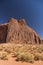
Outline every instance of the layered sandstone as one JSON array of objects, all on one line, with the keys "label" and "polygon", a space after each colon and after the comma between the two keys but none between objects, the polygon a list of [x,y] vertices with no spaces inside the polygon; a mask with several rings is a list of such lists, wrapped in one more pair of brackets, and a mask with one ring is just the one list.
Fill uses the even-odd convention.
[{"label": "layered sandstone", "polygon": [[18,20],[17,20],[13,18],[11,18],[6,25],[4,24],[5,25],[0,25],[0,32],[1,30],[0,37],[0,42],[6,42],[4,41],[9,42],[19,42],[26,43],[24,42],[29,43],[35,44],[33,43],[40,44],[41,42],[41,40],[38,34],[31,28],[27,25],[25,20],[24,19]]}]

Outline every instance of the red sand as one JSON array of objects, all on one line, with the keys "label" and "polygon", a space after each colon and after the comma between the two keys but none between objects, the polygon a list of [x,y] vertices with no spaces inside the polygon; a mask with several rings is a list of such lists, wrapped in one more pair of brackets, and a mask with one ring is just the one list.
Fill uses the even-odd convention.
[{"label": "red sand", "polygon": [[43,61],[36,61],[32,64],[33,63],[29,63],[18,61],[19,62],[15,61],[15,59],[9,56],[9,59],[7,60],[0,60],[0,65],[43,65]]},{"label": "red sand", "polygon": [[[18,62],[14,60],[16,59],[12,57],[12,55],[11,53],[8,57],[8,60],[1,60],[0,58],[0,65],[39,65],[43,65],[43,61],[34,61],[34,63],[33,64],[31,63],[24,62],[18,61]],[[11,44],[4,44],[6,46]]]}]

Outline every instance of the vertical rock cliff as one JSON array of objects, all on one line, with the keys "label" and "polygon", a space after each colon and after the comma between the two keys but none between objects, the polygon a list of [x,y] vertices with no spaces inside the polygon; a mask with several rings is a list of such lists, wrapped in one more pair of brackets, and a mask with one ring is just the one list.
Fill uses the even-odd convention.
[{"label": "vertical rock cliff", "polygon": [[31,28],[27,25],[25,19],[17,20],[13,18],[12,18],[10,19],[9,19],[8,23],[7,23],[0,25],[0,43],[3,42],[3,43],[6,42],[6,43],[9,42],[15,42],[18,43],[16,42],[25,43],[36,44],[34,43],[38,44],[41,44],[41,40],[38,34]]},{"label": "vertical rock cliff", "polygon": [[0,43],[5,43],[6,42],[7,32],[8,27],[8,23],[0,25]]},{"label": "vertical rock cliff", "polygon": [[31,28],[27,25],[25,20],[24,19],[18,20],[17,20],[13,18],[12,17],[9,21],[8,28],[8,32],[6,40],[6,42],[19,42],[26,43],[24,42],[29,43],[35,44],[33,43],[40,44],[41,42],[41,40],[38,34]]}]

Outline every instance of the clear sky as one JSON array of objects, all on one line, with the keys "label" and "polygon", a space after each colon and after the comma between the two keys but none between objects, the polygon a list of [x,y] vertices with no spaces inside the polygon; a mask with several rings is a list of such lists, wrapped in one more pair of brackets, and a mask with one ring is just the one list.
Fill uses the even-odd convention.
[{"label": "clear sky", "polygon": [[9,19],[9,18],[13,17],[17,19],[23,18],[26,19],[28,25],[34,29],[41,37],[42,39],[43,37],[43,0],[0,0],[0,24],[7,22]]}]

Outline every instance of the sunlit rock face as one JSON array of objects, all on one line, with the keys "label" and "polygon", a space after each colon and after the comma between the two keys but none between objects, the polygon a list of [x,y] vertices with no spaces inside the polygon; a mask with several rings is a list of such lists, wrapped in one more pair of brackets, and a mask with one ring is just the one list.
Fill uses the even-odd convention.
[{"label": "sunlit rock face", "polygon": [[0,26],[0,32],[1,30],[0,35],[0,42],[14,42],[19,43],[17,42],[21,43],[25,43],[36,44],[34,43],[39,44],[41,43],[41,40],[38,34],[31,28],[27,25],[25,19],[17,20],[13,18],[10,18],[7,24],[6,25],[4,24]]},{"label": "sunlit rock face", "polygon": [[6,42],[20,42],[25,43],[23,42],[29,43],[33,43],[31,44],[35,43],[40,44],[41,42],[41,40],[37,33],[32,29],[28,26],[27,25],[25,20],[24,19],[18,20],[17,20],[13,18],[12,17],[9,21],[8,28],[8,32],[6,40]]}]

